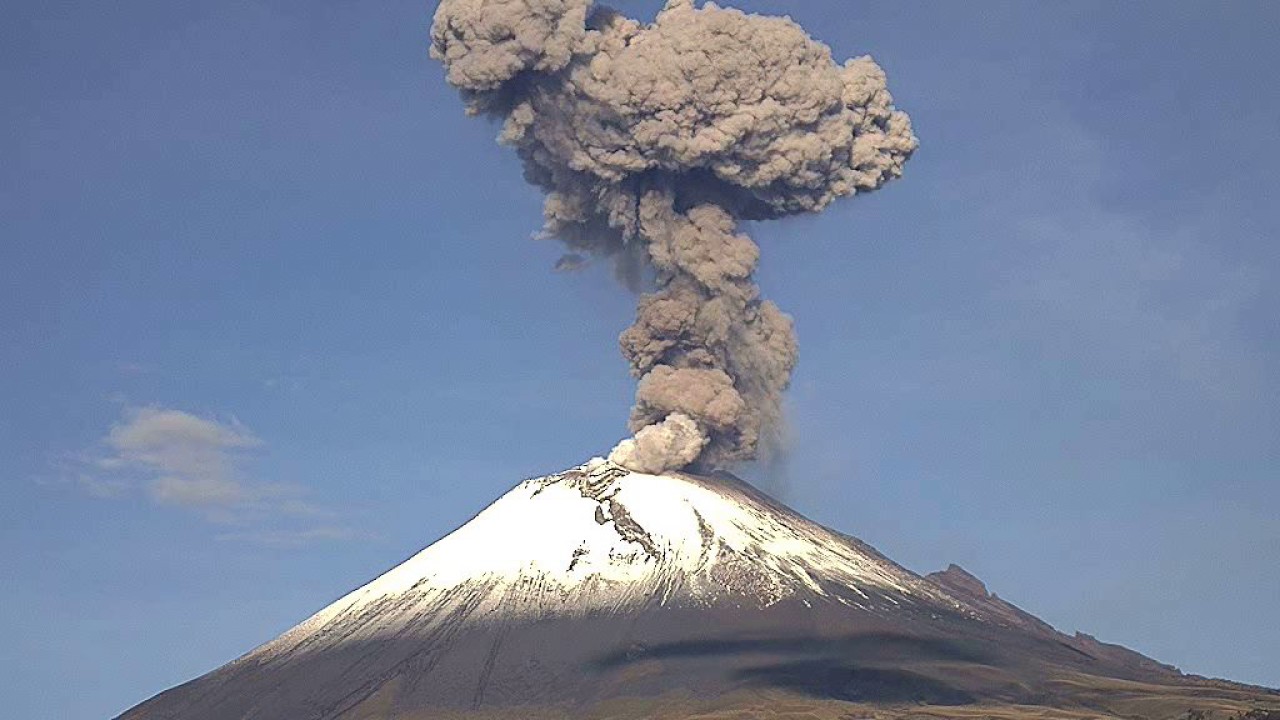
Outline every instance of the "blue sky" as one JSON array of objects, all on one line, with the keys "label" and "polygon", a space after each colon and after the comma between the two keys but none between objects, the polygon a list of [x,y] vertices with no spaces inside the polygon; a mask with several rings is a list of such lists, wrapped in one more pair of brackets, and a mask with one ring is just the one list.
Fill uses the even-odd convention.
[{"label": "blue sky", "polygon": [[[101,718],[236,657],[451,530],[518,481],[602,454],[621,436],[633,389],[615,343],[634,306],[605,268],[554,275],[555,243],[533,240],[541,203],[487,122],[469,120],[425,53],[429,8],[415,2],[125,0],[106,4],[15,3],[0,26],[0,637],[0,695],[15,718]],[[853,3],[842,0],[741,0],[739,8],[789,13],[842,56],[874,54],[923,143],[903,181],[815,216],[755,226],[765,291],[795,317],[803,356],[789,397],[790,457],[779,470],[745,472],[814,519],[861,537],[919,573],[960,562],[1002,595],[1067,631],[1083,630],[1199,673],[1280,686],[1280,523],[1280,332],[1275,274],[1280,269],[1278,7],[1275,3]],[[649,17],[661,3],[630,0],[619,7]]]}]

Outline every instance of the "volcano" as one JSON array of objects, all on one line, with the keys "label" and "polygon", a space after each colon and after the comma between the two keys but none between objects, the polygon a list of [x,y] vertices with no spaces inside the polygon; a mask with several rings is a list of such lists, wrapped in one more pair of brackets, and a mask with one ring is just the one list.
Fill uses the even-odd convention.
[{"label": "volcano", "polygon": [[915,575],[859,540],[813,523],[731,475],[639,474],[597,458],[583,466],[521,483],[456,531],[246,656],[128,710],[122,720],[401,720],[435,718],[607,718],[1176,717],[1190,711],[1280,718],[1280,696],[1274,691],[1188,675],[1127,649],[1082,635],[1068,636],[987,591],[981,581],[955,566],[930,576]]}]

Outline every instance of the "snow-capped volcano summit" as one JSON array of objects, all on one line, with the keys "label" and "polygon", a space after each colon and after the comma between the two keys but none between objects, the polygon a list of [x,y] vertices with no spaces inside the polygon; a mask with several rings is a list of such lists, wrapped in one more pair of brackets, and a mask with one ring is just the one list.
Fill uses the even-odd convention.
[{"label": "snow-capped volcano summit", "polygon": [[671,698],[756,696],[781,693],[822,699],[957,703],[996,698],[1010,703],[1043,696],[1054,677],[1089,676],[1183,682],[1183,676],[1140,655],[1081,636],[1070,638],[985,591],[980,581],[955,568],[925,579],[903,568],[862,542],[815,524],[728,474],[640,474],[598,458],[580,467],[520,483],[459,529],[275,639],[218,670],[158,696],[121,716],[126,719],[234,720],[478,717],[575,717],[621,702],[639,702],[638,709],[609,717],[654,717]]},{"label": "snow-capped volcano summit", "polygon": [[[378,604],[393,603],[404,611],[406,623],[419,610],[442,602],[465,603],[472,616],[531,619],[601,613],[620,613],[646,606],[710,606],[722,603],[763,608],[788,598],[826,598],[859,606],[910,603],[919,597],[960,607],[961,603],[856,540],[831,532],[776,503],[729,475],[707,478],[684,474],[650,475],[633,473],[599,458],[566,472],[525,481],[500,498],[465,525],[382,576],[325,609],[287,637],[304,636]],[[386,632],[393,624],[384,613],[370,632]]]}]

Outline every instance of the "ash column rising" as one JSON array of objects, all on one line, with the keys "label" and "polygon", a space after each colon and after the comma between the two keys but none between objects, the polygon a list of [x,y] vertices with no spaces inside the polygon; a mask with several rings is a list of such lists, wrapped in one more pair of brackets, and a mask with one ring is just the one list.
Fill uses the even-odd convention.
[{"label": "ash column rising", "polygon": [[458,88],[469,112],[503,119],[501,141],[517,149],[529,180],[546,191],[544,233],[562,239],[571,253],[612,259],[620,277],[633,286],[651,280],[652,291],[641,296],[636,322],[621,335],[621,348],[639,382],[629,424],[634,436],[616,446],[609,459],[633,470],[652,473],[689,466],[715,467],[751,459],[778,440],[782,423],[781,400],[798,355],[791,319],[761,295],[753,277],[759,258],[759,247],[738,229],[739,221],[774,219],[822,209],[836,198],[876,189],[898,175],[918,144],[906,114],[894,109],[882,69],[867,56],[836,64],[829,49],[789,19],[748,14],[710,4],[698,9],[692,0],[670,0],[652,24],[643,24],[585,0],[442,0],[433,22],[431,54],[446,67],[448,81]]}]

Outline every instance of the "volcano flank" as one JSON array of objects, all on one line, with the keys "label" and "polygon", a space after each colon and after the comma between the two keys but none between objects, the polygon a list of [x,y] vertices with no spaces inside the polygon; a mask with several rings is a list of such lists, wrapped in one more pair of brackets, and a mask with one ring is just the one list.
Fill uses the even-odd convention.
[{"label": "volcano flank", "polygon": [[1280,696],[1273,691],[1191,676],[1132,651],[1082,635],[1068,636],[987,591],[981,582],[958,567],[925,577],[909,572],[863,542],[815,524],[730,475],[640,474],[598,458],[583,466],[521,483],[456,531],[275,639],[211,673],[168,691],[121,715],[122,720],[323,720],[461,718],[825,718],[903,717],[1174,718],[1193,710],[1227,716],[1280,710]]}]

